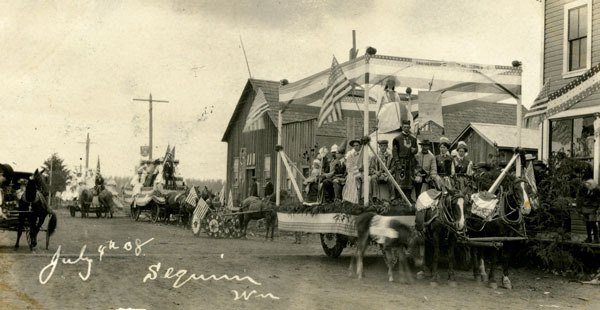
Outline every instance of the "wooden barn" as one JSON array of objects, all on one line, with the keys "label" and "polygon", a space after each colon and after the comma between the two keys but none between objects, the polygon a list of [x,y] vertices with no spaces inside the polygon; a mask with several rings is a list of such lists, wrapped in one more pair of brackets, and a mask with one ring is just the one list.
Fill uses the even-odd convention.
[{"label": "wooden barn", "polygon": [[[455,148],[459,141],[463,141],[467,144],[469,156],[474,163],[478,163],[482,162],[491,163],[495,160],[502,165],[508,163],[514,154],[514,150],[517,146],[517,126],[482,123],[470,123],[452,142],[451,149]],[[525,153],[537,157],[539,137],[539,131],[535,129],[528,129],[524,128],[521,130],[522,142],[521,146]]]},{"label": "wooden barn", "polygon": [[[439,145],[439,139],[443,136],[447,138],[451,141],[455,140],[468,129],[471,123],[475,123],[485,125],[498,125],[515,126],[517,122],[517,105],[513,103],[497,103],[483,102],[474,100],[474,101],[463,102],[455,104],[442,105],[442,113],[444,126],[443,128],[436,123],[431,123],[418,133],[417,139],[422,140],[427,139],[433,142],[437,152]],[[522,108],[523,116],[528,109]]]},{"label": "wooden barn", "polygon": [[[238,203],[250,194],[249,189],[253,176],[257,179],[259,196],[264,196],[264,186],[268,177],[275,185],[276,175],[277,152],[274,150],[277,143],[277,128],[279,104],[278,92],[280,82],[249,78],[243,90],[221,141],[227,143],[227,168],[225,193],[232,192],[234,203]],[[283,114],[282,146],[292,165],[296,167],[298,171],[306,175],[312,161],[318,153],[318,149],[322,146],[329,148],[334,144],[340,144],[348,138],[361,138],[363,130],[363,114],[358,109],[363,101],[358,92],[353,96],[347,96],[342,101],[343,111],[343,120],[332,123],[327,123],[317,129],[317,119],[321,108],[310,106],[291,106]],[[264,116],[265,129],[247,132],[243,131],[251,106],[259,89],[263,92],[269,106],[269,110]],[[285,169],[282,164],[282,189],[290,189],[291,185]],[[298,172],[295,179],[301,184],[301,177]],[[370,127],[374,128],[376,122],[372,121]],[[374,113],[371,113],[371,119],[374,120]]]}]

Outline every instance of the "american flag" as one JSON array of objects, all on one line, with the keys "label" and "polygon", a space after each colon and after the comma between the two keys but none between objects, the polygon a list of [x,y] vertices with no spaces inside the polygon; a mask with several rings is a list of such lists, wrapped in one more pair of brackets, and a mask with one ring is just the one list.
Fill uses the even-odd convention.
[{"label": "american flag", "polygon": [[200,198],[193,213],[193,217],[196,218],[203,219],[207,212],[209,208],[208,204],[203,200],[205,199]]},{"label": "american flag", "polygon": [[186,197],[185,202],[190,205],[193,206],[195,205],[198,199],[198,198],[195,187],[192,187],[189,192],[188,196]]},{"label": "american flag", "polygon": [[244,127],[242,132],[248,132],[256,130],[265,129],[265,125],[263,115],[269,110],[269,106],[262,89],[258,88],[257,92],[251,107]]},{"label": "american flag", "polygon": [[318,121],[318,127],[322,126],[325,122],[334,122],[342,119],[341,100],[344,97],[352,90],[352,87],[335,57],[333,57],[332,65],[327,88],[324,95]]},{"label": "american flag", "polygon": [[535,194],[536,192],[537,194],[537,188],[534,171],[533,164],[534,163],[530,161],[527,166],[525,171],[525,175],[524,176],[526,180],[532,188]]},{"label": "american flag", "polygon": [[234,208],[233,201],[232,193],[230,189],[227,201],[227,209],[232,210],[236,210],[236,208]]},{"label": "american flag", "polygon": [[219,201],[221,206],[223,206],[225,201],[225,185],[223,185],[222,190],[221,189],[219,196],[220,194]]}]

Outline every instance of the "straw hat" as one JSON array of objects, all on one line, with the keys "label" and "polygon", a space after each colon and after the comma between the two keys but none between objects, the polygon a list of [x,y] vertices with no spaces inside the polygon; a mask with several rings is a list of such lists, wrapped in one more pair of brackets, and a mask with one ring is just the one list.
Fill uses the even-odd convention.
[{"label": "straw hat", "polygon": [[464,149],[466,153],[468,151],[468,147],[466,143],[463,141],[459,141],[456,149],[458,150],[462,148],[463,149]]}]

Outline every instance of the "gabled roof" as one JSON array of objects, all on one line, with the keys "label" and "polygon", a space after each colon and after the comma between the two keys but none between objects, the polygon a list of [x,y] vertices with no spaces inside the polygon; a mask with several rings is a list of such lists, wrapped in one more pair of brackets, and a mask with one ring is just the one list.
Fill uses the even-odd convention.
[{"label": "gabled roof", "polygon": [[[495,144],[500,148],[512,148],[517,147],[517,127],[510,125],[489,124],[481,123],[471,123],[456,137],[452,143],[453,146],[458,143],[459,139],[463,137],[470,129],[472,129],[490,144]],[[535,129],[522,128],[521,133],[521,146],[525,149],[538,149],[539,145],[540,135],[539,130]]]},{"label": "gabled roof", "polygon": [[[258,88],[262,89],[269,106],[268,116],[275,126],[277,126],[279,105],[279,88],[280,82],[267,80],[249,78],[243,90],[223,136],[222,142],[226,142],[238,116],[239,118],[243,109],[243,105],[247,102],[246,98],[253,92],[257,92]],[[292,106],[282,113],[283,118],[282,123],[285,124],[309,120],[318,118],[320,108],[313,106]],[[344,134],[346,130],[346,123],[342,121],[331,123],[327,123],[318,129],[318,134],[328,136],[339,136]],[[343,111],[350,114],[359,113],[362,115],[361,111]],[[357,91],[356,96],[362,97],[362,92]],[[342,101],[351,100],[346,96]],[[372,103],[376,102],[372,99]]]},{"label": "gabled roof", "polygon": [[[441,134],[442,130],[436,127],[433,131],[421,131],[418,139],[428,139],[435,142],[439,142],[439,140],[443,135],[452,141],[457,138],[470,123],[476,123],[510,125],[516,124],[517,115],[517,107],[515,104],[483,102],[479,101],[472,101],[445,106],[441,107],[444,121],[444,135]],[[523,106],[522,115],[524,115],[527,111]]]}]

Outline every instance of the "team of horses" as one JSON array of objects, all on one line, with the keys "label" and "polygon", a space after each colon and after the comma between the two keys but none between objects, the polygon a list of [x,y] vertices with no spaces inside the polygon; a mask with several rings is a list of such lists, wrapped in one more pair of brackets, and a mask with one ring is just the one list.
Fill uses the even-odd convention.
[{"label": "team of horses", "polygon": [[[388,280],[393,281],[393,267],[398,264],[400,280],[411,283],[413,279],[409,264],[409,257],[416,267],[422,267],[423,261],[430,274],[431,285],[437,285],[439,278],[438,266],[441,249],[447,249],[448,267],[448,280],[451,286],[457,285],[454,270],[455,251],[458,243],[466,237],[490,237],[499,236],[508,237],[520,235],[523,217],[531,212],[530,205],[524,201],[533,194],[531,186],[521,178],[507,177],[502,184],[499,196],[499,203],[494,218],[485,220],[471,212],[472,205],[469,196],[483,189],[475,187],[472,182],[456,189],[448,188],[442,192],[432,193],[428,191],[420,195],[437,195],[437,205],[424,210],[424,225],[418,229],[413,226],[390,217],[381,216],[374,213],[365,213],[358,216],[355,222],[358,236],[355,240],[356,252],[351,260],[349,271],[353,275],[355,265],[358,278],[363,278],[363,259],[365,251],[371,241],[379,245],[384,253],[384,258],[388,268]],[[37,247],[37,235],[49,214],[48,237],[54,232],[57,226],[57,215],[50,209],[44,194],[47,190],[42,173],[36,170],[27,182],[25,191],[18,203],[19,209],[19,223],[15,248],[19,248],[19,243],[25,224],[29,225],[29,243],[32,250]],[[502,267],[502,285],[507,288],[513,288],[509,277],[510,256],[515,243],[505,242],[500,246],[471,246],[470,251],[474,279],[478,281],[488,281],[491,287],[496,287],[495,270],[499,259]],[[251,196],[242,201],[238,216],[241,233],[245,238],[248,225],[251,220],[264,220],[266,224],[265,240],[270,236],[272,241],[277,219],[275,204],[275,194],[263,199]],[[190,223],[195,206],[190,205],[186,200],[191,191],[196,191],[196,196],[204,199],[213,211],[219,204],[212,192],[206,188],[199,190],[195,187],[189,187],[183,192],[171,192],[166,195],[165,200],[167,219],[172,214],[177,214],[183,223]],[[98,194],[98,202],[109,210],[114,207],[113,194],[105,190]],[[91,190],[83,190],[80,199],[85,209],[93,196]],[[485,266],[486,260],[490,262],[488,270]],[[288,196],[283,192],[283,200]]]},{"label": "team of horses", "polygon": [[[452,286],[456,285],[454,266],[456,249],[459,242],[467,241],[471,238],[486,237],[491,239],[513,237],[517,240],[523,236],[523,217],[531,212],[531,205],[525,199],[536,199],[530,186],[524,179],[508,176],[503,180],[498,197],[499,202],[492,218],[484,219],[472,213],[473,204],[469,196],[485,189],[474,186],[474,182],[455,190],[449,190],[440,195],[436,206],[424,210],[424,229],[418,230],[393,219],[382,221],[380,216],[368,213],[357,216],[356,225],[358,235],[356,252],[351,261],[349,269],[351,275],[354,275],[354,264],[356,260],[356,273],[359,279],[363,277],[362,261],[365,250],[371,239],[383,249],[385,262],[388,266],[388,280],[393,281],[392,266],[398,263],[401,280],[411,282],[412,278],[406,257],[409,252],[413,259],[415,267],[420,268],[423,260],[429,272],[430,282],[433,287],[439,283],[438,263],[441,249],[447,249],[448,271],[448,283]],[[502,286],[508,289],[513,288],[509,276],[509,269],[514,247],[518,246],[518,241],[508,242],[464,242],[470,252],[474,281],[487,281],[489,286],[493,288],[497,287],[495,276],[496,264],[500,261],[502,268]],[[417,275],[425,274],[422,269]],[[490,261],[487,269],[485,261]],[[420,195],[432,195],[426,192]]]}]

